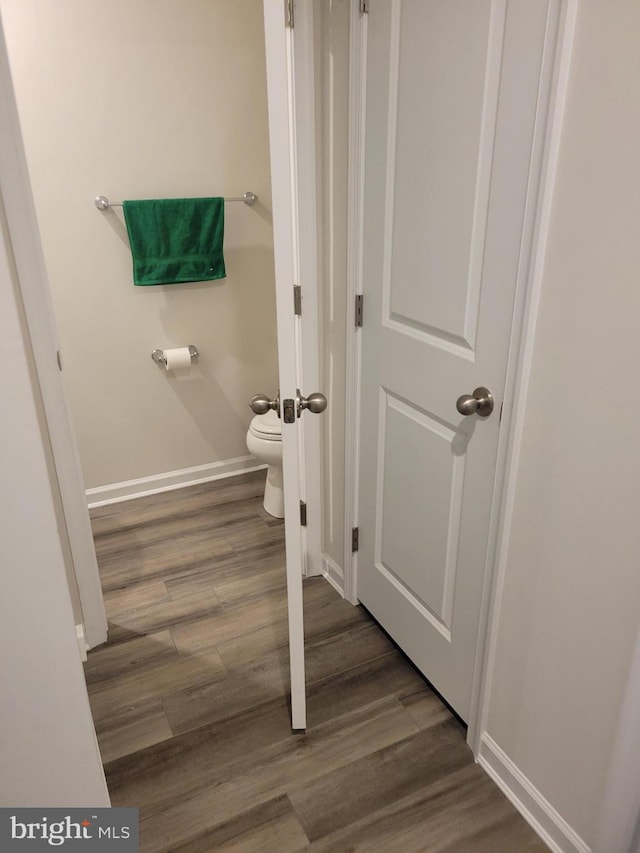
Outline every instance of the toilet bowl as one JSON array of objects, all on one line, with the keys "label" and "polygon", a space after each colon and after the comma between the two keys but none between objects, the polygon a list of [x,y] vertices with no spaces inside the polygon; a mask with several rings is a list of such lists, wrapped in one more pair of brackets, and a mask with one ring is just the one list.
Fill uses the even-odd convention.
[{"label": "toilet bowl", "polygon": [[256,415],[252,420],[247,433],[246,442],[249,452],[260,461],[268,465],[263,505],[266,512],[277,518],[284,518],[284,500],[282,466],[281,421],[273,409],[263,415]]}]

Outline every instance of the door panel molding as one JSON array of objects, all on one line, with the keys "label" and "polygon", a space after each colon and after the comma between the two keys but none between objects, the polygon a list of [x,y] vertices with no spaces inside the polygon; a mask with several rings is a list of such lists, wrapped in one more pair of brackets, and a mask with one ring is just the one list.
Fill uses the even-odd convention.
[{"label": "door panel molding", "polygon": [[[475,161],[475,175],[468,175],[473,180],[472,203],[473,212],[468,225],[466,275],[466,291],[460,295],[460,305],[456,307],[460,328],[448,328],[445,323],[433,324],[402,310],[394,310],[391,283],[395,252],[394,233],[399,232],[402,240],[415,242],[417,235],[404,236],[412,227],[414,207],[420,208],[421,202],[434,189],[428,185],[436,180],[441,167],[437,161],[429,171],[414,170],[401,180],[410,204],[398,205],[398,194],[395,190],[398,167],[398,100],[399,96],[401,20],[404,0],[394,0],[391,9],[391,28],[388,84],[389,94],[389,126],[386,161],[383,275],[383,325],[474,361],[485,242],[488,220],[490,179],[493,160],[493,132],[497,116],[507,10],[507,0],[493,0],[488,4],[487,47],[485,57],[482,105],[474,125],[478,143],[466,150],[467,171],[471,172],[471,162]],[[433,124],[452,119],[436,101]],[[420,147],[419,133],[414,133],[410,127],[405,134],[411,139],[410,146]],[[433,243],[440,243],[440,222],[432,222]],[[461,274],[443,282],[443,286],[450,289],[456,280],[464,280]],[[400,159],[400,170],[408,159],[406,149]],[[404,211],[404,218],[396,228],[396,221]],[[436,150],[434,160],[444,158]],[[405,116],[411,117],[412,110],[405,110]],[[401,246],[398,255],[402,258],[405,254]],[[459,216],[459,212],[451,210],[451,216]]]},{"label": "door panel molding", "polygon": [[[456,577],[465,466],[465,457],[460,444],[460,431],[386,390],[380,392],[377,471],[375,565],[445,638],[450,643],[453,611],[453,595]],[[433,512],[439,508],[433,505],[436,492],[440,495],[445,488],[450,496],[448,501],[440,502],[442,517],[420,531],[423,542],[422,552],[438,550],[442,553],[443,571],[441,576],[433,579],[432,589],[422,589],[422,595],[418,595],[419,578],[414,579],[412,588],[410,580],[395,570],[390,550],[401,551],[415,528],[421,526],[425,507],[430,505]],[[398,442],[388,441],[389,412],[405,418],[409,423],[429,433],[441,442],[452,455],[443,459],[440,487],[434,487],[434,471],[428,477],[420,466],[418,441],[412,467],[404,469],[401,460],[388,460],[387,450],[399,444],[404,447],[411,443],[410,426]],[[398,527],[397,536],[386,522],[385,505],[389,506],[391,513],[398,516],[391,521]],[[397,491],[395,503],[392,494],[385,502],[385,485],[387,491]],[[414,481],[414,475],[420,472],[424,475],[421,481]]]}]

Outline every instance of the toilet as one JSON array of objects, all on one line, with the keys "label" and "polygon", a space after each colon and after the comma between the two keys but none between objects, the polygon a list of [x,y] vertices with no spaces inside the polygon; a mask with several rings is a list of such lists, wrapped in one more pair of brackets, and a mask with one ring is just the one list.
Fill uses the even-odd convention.
[{"label": "toilet", "polygon": [[260,461],[268,465],[263,505],[266,512],[276,518],[284,518],[284,498],[282,468],[282,447],[281,422],[275,410],[270,410],[265,414],[254,416],[250,424],[246,439],[247,447],[250,453]]}]

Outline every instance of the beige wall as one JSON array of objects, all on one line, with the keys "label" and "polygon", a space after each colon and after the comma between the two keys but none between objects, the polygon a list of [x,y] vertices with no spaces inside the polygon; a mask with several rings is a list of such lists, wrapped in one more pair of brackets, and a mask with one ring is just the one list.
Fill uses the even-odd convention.
[{"label": "beige wall", "polygon": [[640,505],[639,398],[635,391],[638,382],[640,297],[640,5],[634,0],[581,0],[579,12],[535,348],[503,603],[499,619],[498,651],[487,732],[586,842],[593,842],[606,771],[639,620],[640,582],[640,544],[638,522]]},{"label": "beige wall", "polygon": [[[250,415],[247,402],[254,393],[277,388],[274,286],[262,10],[261,0],[161,0],[1,0],[0,4],[62,348],[65,376],[87,487],[94,487],[247,455],[245,434]],[[130,254],[121,209],[100,214],[92,203],[98,193],[114,199],[206,195],[238,196],[248,189],[260,195],[260,203],[250,208],[241,203],[226,206],[225,254],[228,278],[217,282],[141,288],[132,285]],[[151,349],[192,344],[200,348],[201,362],[186,376],[166,374],[150,360]]]}]

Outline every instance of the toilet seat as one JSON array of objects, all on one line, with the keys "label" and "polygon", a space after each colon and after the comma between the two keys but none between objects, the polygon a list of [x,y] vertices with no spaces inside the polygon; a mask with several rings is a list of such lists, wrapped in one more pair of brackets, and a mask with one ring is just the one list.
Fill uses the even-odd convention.
[{"label": "toilet seat", "polygon": [[275,410],[271,410],[263,415],[256,415],[252,420],[249,427],[249,432],[257,438],[267,441],[281,441],[282,437],[281,432],[281,422]]}]

